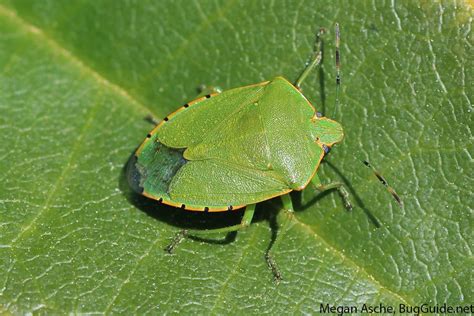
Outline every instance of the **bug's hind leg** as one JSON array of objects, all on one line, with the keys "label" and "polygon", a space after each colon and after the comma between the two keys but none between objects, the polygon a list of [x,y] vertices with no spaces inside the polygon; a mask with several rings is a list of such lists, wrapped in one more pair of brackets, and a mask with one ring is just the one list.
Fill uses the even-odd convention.
[{"label": "bug's hind leg", "polygon": [[282,202],[285,210],[284,219],[284,223],[278,229],[279,233],[277,232],[275,239],[271,243],[268,248],[265,255],[265,259],[269,268],[270,268],[273,274],[275,282],[278,284],[282,279],[281,273],[276,263],[273,258],[273,249],[276,249],[282,238],[283,233],[287,231],[290,227],[292,222],[293,215],[293,205],[289,194],[281,195]]},{"label": "bug's hind leg", "polygon": [[322,184],[317,174],[316,173],[311,181],[311,182],[315,187],[318,191],[323,192],[330,190],[334,190],[333,189],[338,191],[343,201],[345,208],[350,212],[353,208],[352,204],[350,200],[350,195],[348,190],[343,183],[339,182],[334,182],[327,184]]},{"label": "bug's hind leg", "polygon": [[251,204],[246,207],[245,211],[240,224],[230,226],[216,229],[206,230],[182,230],[177,234],[173,240],[165,249],[168,253],[172,253],[175,247],[186,238],[190,238],[204,236],[211,234],[235,232],[239,230],[243,229],[249,226],[251,222],[254,215],[255,209],[256,204]]}]

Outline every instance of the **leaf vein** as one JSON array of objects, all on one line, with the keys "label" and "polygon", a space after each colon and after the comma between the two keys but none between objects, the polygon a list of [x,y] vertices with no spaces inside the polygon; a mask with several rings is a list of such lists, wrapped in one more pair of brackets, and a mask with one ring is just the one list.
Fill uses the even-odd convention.
[{"label": "leaf vein", "polygon": [[310,226],[302,222],[296,217],[294,217],[294,221],[300,226],[305,229],[308,233],[316,239],[322,242],[327,248],[331,250],[332,253],[341,258],[342,261],[348,263],[356,268],[356,269],[364,274],[368,280],[372,281],[371,282],[382,290],[384,290],[391,295],[396,298],[408,305],[414,305],[409,303],[408,304],[408,300],[397,293],[388,288],[377,280],[376,278],[365,269],[359,265],[357,263],[340,251],[321,236]]}]

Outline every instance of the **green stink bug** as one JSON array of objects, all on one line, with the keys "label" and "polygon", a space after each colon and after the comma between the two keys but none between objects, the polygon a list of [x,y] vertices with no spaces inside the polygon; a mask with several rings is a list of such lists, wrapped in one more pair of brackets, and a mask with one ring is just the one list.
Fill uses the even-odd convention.
[{"label": "green stink bug", "polygon": [[[211,212],[231,211],[246,207],[240,224],[203,232],[220,233],[236,231],[249,225],[252,220],[257,203],[280,196],[286,209],[291,212],[293,207],[289,193],[294,190],[301,191],[311,182],[318,191],[334,189],[339,191],[347,209],[352,209],[348,192],[342,183],[334,182],[323,186],[316,172],[322,159],[332,146],[343,139],[343,130],[341,125],[319,113],[302,93],[300,87],[307,75],[321,62],[322,30],[317,34],[315,47],[311,60],[294,84],[282,77],[248,86],[233,89],[220,93],[208,94],[186,104],[159,123],[147,136],[129,163],[128,180],[134,190],[147,197],[168,205],[194,211]],[[278,282],[281,277],[270,253],[266,253],[266,260]],[[339,30],[336,24],[336,55],[337,83],[339,86]],[[183,231],[168,248],[169,252],[187,234]]]}]

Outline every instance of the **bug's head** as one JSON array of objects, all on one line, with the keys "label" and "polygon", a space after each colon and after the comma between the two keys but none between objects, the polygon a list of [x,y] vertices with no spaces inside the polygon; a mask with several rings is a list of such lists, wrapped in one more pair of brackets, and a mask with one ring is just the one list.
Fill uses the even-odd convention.
[{"label": "bug's head", "polygon": [[317,142],[330,148],[334,144],[342,141],[344,135],[343,132],[342,125],[335,121],[324,117],[314,117],[313,124],[313,139]]}]

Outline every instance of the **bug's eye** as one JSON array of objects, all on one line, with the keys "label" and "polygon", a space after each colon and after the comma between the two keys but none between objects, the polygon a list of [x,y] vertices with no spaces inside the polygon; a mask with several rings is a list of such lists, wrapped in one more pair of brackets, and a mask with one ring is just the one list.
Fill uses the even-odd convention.
[{"label": "bug's eye", "polygon": [[321,139],[319,137],[316,137],[315,141],[317,142]]}]

